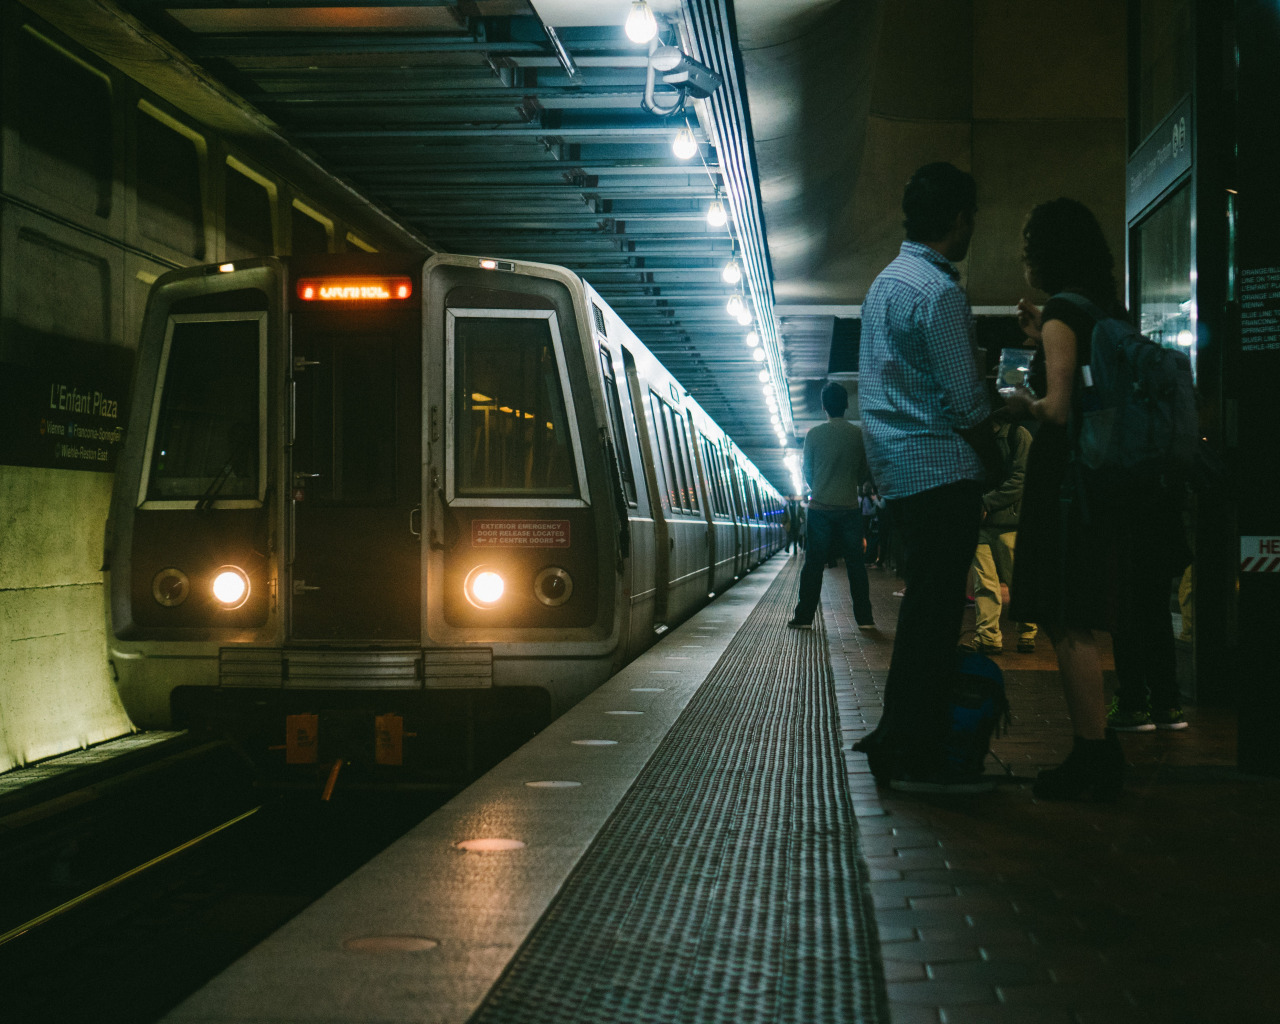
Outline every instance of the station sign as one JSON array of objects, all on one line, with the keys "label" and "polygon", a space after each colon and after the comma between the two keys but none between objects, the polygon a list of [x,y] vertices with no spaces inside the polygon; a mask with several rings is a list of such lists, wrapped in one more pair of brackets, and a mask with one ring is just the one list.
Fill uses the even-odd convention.
[{"label": "station sign", "polygon": [[127,401],[133,354],[122,348],[56,339],[42,339],[38,342],[19,346],[25,357],[22,363],[0,362],[0,464],[6,465],[94,472],[114,472],[127,422]]},{"label": "station sign", "polygon": [[1241,551],[1240,572],[1269,573],[1280,573],[1280,536],[1241,536]]}]

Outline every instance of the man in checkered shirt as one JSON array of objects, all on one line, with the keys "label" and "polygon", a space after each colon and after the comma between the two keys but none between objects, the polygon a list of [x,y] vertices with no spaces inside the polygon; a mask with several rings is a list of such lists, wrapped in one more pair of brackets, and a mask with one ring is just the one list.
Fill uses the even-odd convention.
[{"label": "man in checkered shirt", "polygon": [[989,407],[976,357],[971,310],[954,263],[966,257],[974,226],[976,187],[972,176],[945,162],[921,167],[906,185],[903,201],[906,237],[899,254],[875,280],[863,303],[859,380],[859,410],[872,477],[888,504],[903,541],[905,592],[900,611],[881,721],[875,731],[854,747],[867,753],[873,774],[896,789],[923,792],[978,792],[992,787],[988,779],[960,774],[946,759],[950,695],[958,670],[956,643],[964,610],[966,580],[980,525],[983,465],[963,435],[988,417]]}]

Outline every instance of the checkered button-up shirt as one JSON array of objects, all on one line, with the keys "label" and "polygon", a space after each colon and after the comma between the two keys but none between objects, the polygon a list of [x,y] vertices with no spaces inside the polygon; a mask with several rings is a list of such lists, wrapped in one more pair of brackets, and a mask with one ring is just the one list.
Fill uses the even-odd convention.
[{"label": "checkered button-up shirt", "polygon": [[955,430],[976,425],[988,415],[989,407],[976,359],[972,314],[953,265],[929,246],[906,240],[897,256],[875,280],[863,304],[858,397],[867,456],[879,493],[887,499],[899,499],[965,479],[979,480],[983,478],[982,464],[973,449]]}]

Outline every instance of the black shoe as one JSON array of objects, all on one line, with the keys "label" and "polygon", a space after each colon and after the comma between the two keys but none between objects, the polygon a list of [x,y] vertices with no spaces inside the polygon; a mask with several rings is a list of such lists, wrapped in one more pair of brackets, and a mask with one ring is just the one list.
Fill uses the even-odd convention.
[{"label": "black shoe", "polygon": [[1104,740],[1085,740],[1077,736],[1071,753],[1060,766],[1040,772],[1033,786],[1033,795],[1046,800],[1080,800],[1115,801],[1123,790],[1124,755],[1115,732],[1108,731]]},{"label": "black shoe", "polygon": [[788,628],[799,629],[812,629],[813,627],[812,621],[805,621],[794,618],[787,623]]}]

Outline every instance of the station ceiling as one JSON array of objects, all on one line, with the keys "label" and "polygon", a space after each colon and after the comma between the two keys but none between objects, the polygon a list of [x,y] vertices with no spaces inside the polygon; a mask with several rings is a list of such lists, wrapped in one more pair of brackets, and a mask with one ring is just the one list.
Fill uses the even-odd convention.
[{"label": "station ceiling", "polygon": [[[1022,290],[1016,258],[1017,223],[1033,201],[1068,193],[1090,202],[1122,243],[1124,127],[1124,5],[1110,0],[1044,0],[1036,5],[972,0],[648,0],[659,25],[658,44],[635,44],[624,31],[632,0],[96,0],[96,9],[113,11],[254,110],[282,136],[435,250],[559,263],[587,278],[784,494],[796,490],[785,457],[822,416],[816,392],[830,375],[854,391],[859,305],[872,278],[898,250],[901,185],[917,165],[943,158],[974,171],[985,209],[964,278],[976,307],[994,310],[1013,305]],[[1058,27],[1050,45],[1078,54],[1056,80],[1030,82],[1011,56],[1031,32]],[[1048,123],[1067,123],[1072,158],[1010,165]],[[72,0],[28,0],[49,20],[89,24]],[[760,372],[767,371],[781,404],[782,438],[774,433]],[[740,325],[725,308],[736,291],[755,314],[751,327]],[[677,158],[671,142],[687,126],[699,145],[691,158]],[[725,226],[709,226],[706,209],[719,197],[729,217]],[[732,287],[720,276],[728,260],[737,258],[744,278]],[[758,362],[744,339],[754,327],[766,358]]]}]

